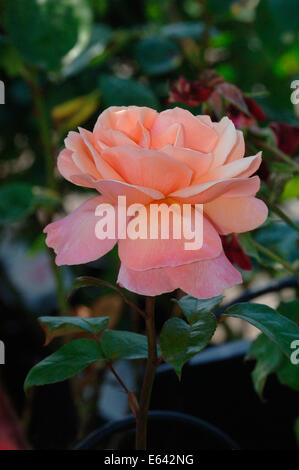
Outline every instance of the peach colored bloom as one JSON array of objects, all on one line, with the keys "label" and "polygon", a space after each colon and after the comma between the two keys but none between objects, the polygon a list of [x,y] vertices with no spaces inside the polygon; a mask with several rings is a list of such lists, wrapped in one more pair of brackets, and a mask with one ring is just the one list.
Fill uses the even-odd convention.
[{"label": "peach colored bloom", "polygon": [[[209,116],[194,116],[186,110],[175,108],[158,113],[148,107],[110,107],[100,115],[92,132],[82,129],[78,132],[70,132],[65,140],[65,146],[58,158],[58,169],[66,179],[77,185],[96,189],[100,194],[89,200],[68,216],[45,227],[48,246],[55,249],[57,265],[85,263],[99,258],[111,250],[117,242],[121,264],[117,282],[129,290],[146,295],[156,295],[179,288],[197,298],[206,298],[217,295],[225,288],[241,282],[241,275],[228,260],[223,251],[220,235],[245,232],[254,229],[264,222],[267,216],[267,209],[264,203],[253,196],[259,191],[260,182],[257,176],[249,177],[256,172],[261,162],[261,154],[244,158],[244,141],[242,132],[235,129],[232,121],[225,117],[218,123],[213,123]],[[127,205],[137,202],[148,206],[167,198],[180,203],[203,204],[204,213],[203,232],[203,245],[199,250],[185,251],[183,240],[172,239],[166,240],[140,239],[100,240],[95,237],[95,209],[102,201],[116,204],[118,195],[127,196]]]}]

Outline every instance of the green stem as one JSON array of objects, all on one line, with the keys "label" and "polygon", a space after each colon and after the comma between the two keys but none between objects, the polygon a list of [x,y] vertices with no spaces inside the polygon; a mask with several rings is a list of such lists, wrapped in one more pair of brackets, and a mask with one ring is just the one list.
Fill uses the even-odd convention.
[{"label": "green stem", "polygon": [[260,142],[257,144],[261,147],[277,156],[278,158],[291,166],[294,170],[299,171],[299,165],[289,156],[276,147],[273,146],[265,142]]},{"label": "green stem", "polygon": [[147,315],[146,322],[146,330],[148,342],[148,356],[145,374],[143,382],[140,400],[140,405],[136,420],[136,450],[145,450],[147,443],[147,424],[149,404],[157,366],[157,352],[154,309],[155,301],[155,297],[146,297],[146,311]]},{"label": "green stem", "polygon": [[[43,149],[46,170],[47,184],[48,188],[52,189],[56,189],[56,182],[54,174],[54,164],[50,122],[48,114],[43,97],[43,92],[39,85],[37,76],[34,71],[30,71],[26,69],[23,69],[23,76],[28,83],[32,90],[35,109],[36,120],[38,127],[41,142]],[[67,301],[65,289],[60,268],[55,263],[55,257],[53,251],[50,249],[50,254],[53,272],[55,280],[57,297],[60,313],[67,313],[69,310],[69,306]]]},{"label": "green stem", "polygon": [[264,201],[273,212],[275,213],[283,220],[292,228],[298,232],[299,232],[299,226],[298,226],[277,206],[273,203],[266,199],[267,198],[262,197],[262,198]]},{"label": "green stem", "polygon": [[59,311],[60,315],[69,313],[69,305],[67,299],[65,288],[61,271],[61,269],[56,265],[55,260],[55,255],[53,251],[49,250],[50,257],[52,266],[52,270],[54,275],[56,286],[57,301],[58,301]]},{"label": "green stem", "polygon": [[43,92],[38,82],[38,78],[36,73],[34,70],[30,70],[23,67],[22,74],[32,91],[35,110],[34,111],[42,145],[46,168],[47,186],[52,189],[55,189],[56,185],[56,181],[54,175],[54,164],[51,134],[48,114],[43,97]]},{"label": "green stem", "polygon": [[111,363],[107,363],[108,367],[115,377],[116,379],[127,394],[131,393],[130,392],[129,390],[114,368]]},{"label": "green stem", "polygon": [[51,135],[48,114],[44,102],[41,90],[36,83],[33,88],[34,99],[39,130],[40,135],[44,153],[46,169],[47,181],[48,188],[55,189],[56,185],[54,174],[54,162],[52,148]]},{"label": "green stem", "polygon": [[294,274],[299,278],[299,271],[294,268],[291,264],[281,258],[281,257],[274,253],[270,250],[261,245],[253,239],[252,238],[252,242],[256,249],[267,256],[268,257],[279,263],[287,270]]}]

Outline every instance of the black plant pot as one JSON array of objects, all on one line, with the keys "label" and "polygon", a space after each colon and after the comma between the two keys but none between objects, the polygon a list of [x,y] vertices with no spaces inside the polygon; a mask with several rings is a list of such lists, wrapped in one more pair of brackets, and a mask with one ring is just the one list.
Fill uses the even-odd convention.
[{"label": "black plant pot", "polygon": [[[173,411],[160,411],[156,410],[149,412],[148,429],[148,450],[155,450],[160,449],[167,450],[176,449],[177,451],[182,450],[239,450],[238,445],[228,436],[216,427],[200,419],[186,414]],[[135,419],[133,415],[126,418],[108,423],[92,433],[81,443],[77,445],[76,450],[101,450],[105,449],[114,450],[130,450],[134,449],[135,434]]]},{"label": "black plant pot", "polygon": [[151,409],[177,410],[205,420],[221,429],[237,441],[242,450],[297,450],[296,439],[294,429],[295,421],[298,414],[298,392],[280,384],[276,376],[272,374],[267,381],[264,392],[264,400],[260,399],[254,389],[251,377],[251,373],[255,363],[244,359],[250,345],[250,341],[240,340],[208,348],[192,359],[184,367],[180,383],[173,369],[166,364],[161,365],[158,369],[151,401]]}]

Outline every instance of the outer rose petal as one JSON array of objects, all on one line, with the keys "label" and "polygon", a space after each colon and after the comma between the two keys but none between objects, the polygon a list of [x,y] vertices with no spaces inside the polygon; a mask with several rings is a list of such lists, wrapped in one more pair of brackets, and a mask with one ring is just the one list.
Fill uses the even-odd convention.
[{"label": "outer rose petal", "polygon": [[236,131],[237,136],[237,140],[235,145],[227,157],[225,163],[229,163],[238,159],[240,159],[244,157],[245,151],[245,143],[244,139],[243,132],[239,130]]},{"label": "outer rose petal", "polygon": [[[81,135],[79,133],[71,131],[65,140],[66,149],[67,148],[73,151],[72,159],[80,171],[75,174],[81,173],[88,174],[97,179],[101,178],[101,175],[97,169],[95,163],[93,156]],[[86,133],[89,131],[85,131]]]},{"label": "outer rose petal", "polygon": [[244,197],[254,195],[259,190],[260,184],[259,177],[255,176],[251,178],[234,178],[198,184],[193,185],[174,192],[168,196],[183,203],[199,204],[203,203],[207,203],[225,194],[228,197]]},{"label": "outer rose petal", "polygon": [[[134,240],[130,238],[119,240],[119,256],[121,260],[127,267],[137,271],[143,271],[148,269],[171,266],[176,266],[204,259],[217,257],[222,250],[222,245],[221,240],[216,230],[206,218],[203,218],[203,243],[201,248],[192,250],[185,250],[185,243],[190,241],[183,237],[176,239],[172,237],[172,231],[169,239],[161,239],[160,233],[158,239],[150,239],[152,238],[143,239],[139,238]],[[140,216],[140,225],[147,225],[148,231],[147,230],[148,237],[150,232],[150,214],[149,207],[147,207],[147,215],[146,219],[142,220],[142,216]],[[172,227],[172,218],[169,225]]]},{"label": "outer rose petal", "polygon": [[[207,153],[211,152],[215,146],[218,140],[217,132],[212,128],[186,110],[178,108],[167,110],[160,113],[155,120],[152,127],[151,132],[152,139],[156,139],[161,134],[165,132],[168,128],[174,124],[181,124],[183,129],[184,139],[184,145],[180,144],[181,146]],[[172,142],[162,142],[162,147],[166,144]]]},{"label": "outer rose petal", "polygon": [[230,198],[221,197],[209,203],[204,205],[204,211],[216,228],[219,233],[225,235],[233,232],[236,233],[243,233],[254,229],[261,225],[267,218],[268,210],[264,202],[254,197]]},{"label": "outer rose petal", "polygon": [[112,180],[100,180],[102,181],[95,182],[94,186],[100,193],[104,195],[105,199],[110,201],[114,204],[117,204],[118,200],[118,196],[126,196],[126,202],[127,206],[136,203],[146,205],[155,200],[166,199],[164,194],[156,190],[142,186],[132,185],[124,182]]},{"label": "outer rose petal", "polygon": [[86,263],[97,259],[104,255],[111,250],[116,243],[118,239],[111,239],[99,240],[95,234],[95,228],[96,224],[99,219],[95,216],[95,211],[97,206],[106,202],[102,196],[98,196],[85,202],[73,212],[65,217],[46,226],[44,230],[47,235],[46,242],[49,247],[53,248],[57,256],[56,261],[56,265],[70,265]]},{"label": "outer rose petal", "polygon": [[214,149],[213,148],[214,160],[212,165],[212,169],[213,168],[217,167],[223,164],[230,153],[234,147],[237,141],[237,135],[235,127],[232,121],[228,117],[223,117],[219,123],[213,124],[219,136],[219,139]]},{"label": "outer rose petal", "polygon": [[163,153],[158,151],[142,149],[137,149],[127,146],[121,146],[105,150],[102,155],[105,160],[114,168],[116,172],[122,176],[128,183],[155,189],[166,195],[173,191],[182,187],[188,186],[191,180],[193,171],[183,163],[175,160]]},{"label": "outer rose petal", "polygon": [[135,271],[128,268],[122,263],[120,269],[117,282],[124,288],[142,295],[156,296],[166,292],[170,292],[177,288],[181,288],[185,292],[197,298],[209,298],[220,294],[226,288],[242,282],[241,275],[228,260],[223,251],[218,257],[211,260],[206,260],[171,268],[160,268],[143,271]]},{"label": "outer rose petal", "polygon": [[86,179],[86,175],[81,176],[79,168],[77,167],[72,158],[72,151],[68,149],[64,149],[59,153],[57,164],[59,171],[64,178],[69,181],[75,184],[80,186],[93,188],[94,187],[93,183],[91,179]]},{"label": "outer rose petal", "polygon": [[160,268],[143,271],[135,271],[126,267],[124,263],[121,263],[117,281],[120,286],[125,288],[130,291],[143,295],[154,296],[173,291],[178,287],[175,280],[169,274],[169,268]]},{"label": "outer rose petal", "polygon": [[208,115],[197,115],[196,118],[207,125],[211,127],[213,127],[213,123],[210,116]]},{"label": "outer rose petal", "polygon": [[198,182],[205,182],[237,177],[247,178],[257,171],[261,163],[261,151],[255,155],[250,157],[246,157],[226,164],[213,169],[207,172]]},{"label": "outer rose petal", "polygon": [[103,178],[105,179],[107,178],[117,180],[123,180],[123,178],[105,161],[95,148],[95,144],[94,137],[92,133],[82,128],[79,128],[80,132],[85,143],[92,155],[96,165],[97,169]]},{"label": "outer rose petal", "polygon": [[171,274],[174,278],[178,287],[179,287],[185,292],[197,298],[209,298],[220,294],[224,289],[240,283],[242,282],[242,277],[238,270],[230,263],[223,252],[217,258],[210,260],[206,260],[179,267],[173,268]]}]

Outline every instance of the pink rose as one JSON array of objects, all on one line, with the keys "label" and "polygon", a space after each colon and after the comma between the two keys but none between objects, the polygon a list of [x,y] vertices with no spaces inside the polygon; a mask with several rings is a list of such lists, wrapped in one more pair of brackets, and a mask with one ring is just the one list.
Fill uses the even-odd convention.
[{"label": "pink rose", "polygon": [[[92,132],[82,129],[78,132],[70,132],[65,141],[66,148],[58,156],[58,169],[64,177],[75,184],[95,189],[101,194],[86,202],[68,216],[45,227],[48,246],[53,248],[57,254],[56,263],[60,265],[80,264],[95,260],[106,254],[117,242],[121,265],[117,282],[127,289],[141,294],[153,296],[179,288],[198,298],[207,298],[217,295],[225,288],[241,282],[241,276],[224,254],[220,235],[245,232],[254,229],[264,222],[267,216],[267,209],[264,203],[254,197],[260,186],[259,177],[250,175],[256,172],[261,162],[261,154],[244,158],[244,141],[242,132],[235,129],[233,122],[225,117],[218,123],[213,123],[209,116],[194,116],[186,110],[175,108],[158,113],[148,107],[110,107],[100,115]],[[99,240],[94,233],[98,218],[94,216],[96,207],[103,202],[116,204],[118,195],[126,196],[128,204],[143,203],[149,211],[150,203],[169,202],[203,204],[204,217],[203,226],[203,244],[200,249],[189,251],[184,249],[184,240],[178,239],[111,239]]]}]

